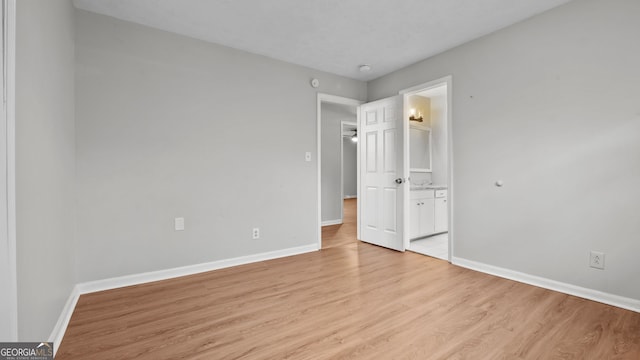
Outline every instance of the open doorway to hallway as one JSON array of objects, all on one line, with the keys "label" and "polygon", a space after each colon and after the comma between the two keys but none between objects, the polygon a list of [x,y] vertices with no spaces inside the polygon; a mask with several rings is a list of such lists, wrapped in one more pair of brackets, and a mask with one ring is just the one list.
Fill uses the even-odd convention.
[{"label": "open doorway to hallway", "polygon": [[[335,236],[341,237],[343,232],[337,230],[348,221],[352,222],[352,230],[347,231],[355,242],[357,238],[357,146],[357,111],[361,101],[330,95],[318,94],[318,151],[319,157],[318,168],[319,190],[319,241],[318,248],[325,248],[324,239],[327,232],[333,232]],[[352,209],[353,213],[349,214]],[[345,219],[350,216],[349,220]]]},{"label": "open doorway to hallway", "polygon": [[[321,132],[321,205],[322,226],[341,224],[343,220],[343,208],[342,203],[344,198],[345,180],[355,180],[357,155],[355,149],[355,143],[343,136],[345,124],[352,124],[346,129],[349,135],[357,133],[357,107],[353,105],[330,103],[322,103],[321,116],[322,125]],[[352,155],[354,159],[347,159],[346,163],[352,168],[344,168],[344,154]],[[357,187],[350,181],[346,188]],[[358,195],[352,192],[351,196]]]},{"label": "open doorway to hallway", "polygon": [[358,139],[357,122],[343,121],[341,123],[341,187],[341,201],[340,205],[342,209],[341,223],[328,225],[323,224],[322,231],[322,247],[323,249],[357,242],[357,196],[358,192],[357,185],[357,143]]}]

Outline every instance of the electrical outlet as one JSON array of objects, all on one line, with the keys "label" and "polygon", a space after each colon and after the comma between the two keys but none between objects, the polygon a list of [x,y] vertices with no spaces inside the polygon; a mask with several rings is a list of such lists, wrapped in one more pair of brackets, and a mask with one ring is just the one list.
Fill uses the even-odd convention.
[{"label": "electrical outlet", "polygon": [[185,230],[185,219],[181,217],[178,217],[174,219],[174,229],[177,231],[181,231]]},{"label": "electrical outlet", "polygon": [[605,265],[605,254],[601,252],[594,251],[590,251],[590,259],[589,263],[590,267],[603,270]]},{"label": "electrical outlet", "polygon": [[260,235],[260,229],[258,228],[253,228],[252,234],[252,238],[255,239],[259,239]]}]

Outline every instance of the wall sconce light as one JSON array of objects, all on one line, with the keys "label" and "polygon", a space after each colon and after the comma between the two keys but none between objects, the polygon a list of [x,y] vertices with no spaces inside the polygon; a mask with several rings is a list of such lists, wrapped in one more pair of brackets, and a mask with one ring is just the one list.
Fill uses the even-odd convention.
[{"label": "wall sconce light", "polygon": [[416,115],[416,110],[412,108],[411,110],[410,108],[410,115],[409,119],[410,121],[423,122],[423,117],[419,112],[417,116]]},{"label": "wall sconce light", "polygon": [[351,136],[351,140],[352,142],[356,142],[358,141],[357,134],[357,130],[355,130],[353,135]]}]

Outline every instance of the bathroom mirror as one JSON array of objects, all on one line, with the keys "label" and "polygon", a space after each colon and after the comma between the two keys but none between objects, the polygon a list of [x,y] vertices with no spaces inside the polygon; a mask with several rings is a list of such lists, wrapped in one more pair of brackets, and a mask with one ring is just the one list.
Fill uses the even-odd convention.
[{"label": "bathroom mirror", "polygon": [[410,163],[410,172],[431,172],[431,164],[432,160],[431,151],[431,130],[427,128],[417,127],[410,127],[409,131],[410,135],[409,137]]}]

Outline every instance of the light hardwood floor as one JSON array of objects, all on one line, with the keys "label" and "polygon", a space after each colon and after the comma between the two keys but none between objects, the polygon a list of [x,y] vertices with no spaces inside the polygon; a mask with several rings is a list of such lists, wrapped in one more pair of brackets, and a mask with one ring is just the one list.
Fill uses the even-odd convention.
[{"label": "light hardwood floor", "polygon": [[322,227],[322,248],[325,249],[338,246],[356,243],[358,240],[356,239],[357,233],[357,199],[348,199],[344,200],[343,217],[343,224],[327,226]]},{"label": "light hardwood floor", "polygon": [[[79,300],[56,359],[382,359],[640,359],[640,314],[590,301],[453,266],[444,261],[413,253],[401,253],[358,242],[326,242],[327,248],[317,252],[220,270],[159,282],[84,295]],[[349,229],[337,229],[336,233]]]}]

